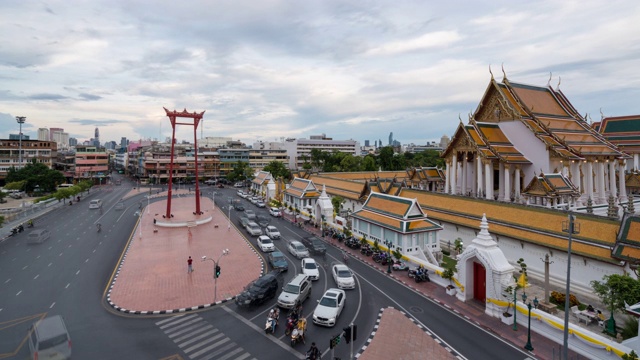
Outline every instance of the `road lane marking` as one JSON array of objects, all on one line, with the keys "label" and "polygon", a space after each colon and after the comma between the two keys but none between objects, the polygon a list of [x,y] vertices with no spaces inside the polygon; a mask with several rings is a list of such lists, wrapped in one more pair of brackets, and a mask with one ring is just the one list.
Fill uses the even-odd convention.
[{"label": "road lane marking", "polygon": [[53,302],[50,307],[50,309],[53,308],[56,302]]},{"label": "road lane marking", "polygon": [[73,246],[70,244],[69,243],[68,248],[71,248]]},{"label": "road lane marking", "polygon": [[52,248],[51,245],[48,249],[49,250],[53,249]]},{"label": "road lane marking", "polygon": [[23,267],[22,270],[24,270],[29,266],[27,265]]},{"label": "road lane marking", "polygon": [[68,283],[65,287],[66,290],[70,285],[70,283]]},{"label": "road lane marking", "polygon": [[95,253],[97,249],[95,249],[94,248],[93,253]]},{"label": "road lane marking", "polygon": [[10,282],[11,278],[10,278],[6,280],[5,283],[5,284],[9,282]]},{"label": "road lane marking", "polygon": [[59,255],[60,256],[64,255],[63,254],[62,251]]},{"label": "road lane marking", "polygon": [[33,280],[36,280],[39,276],[39,274],[35,276]]},{"label": "road lane marking", "polygon": [[22,290],[21,290],[15,295],[17,296],[21,294]]},{"label": "road lane marking", "polygon": [[80,271],[79,269],[76,273],[76,275],[78,275]]},{"label": "road lane marking", "polygon": [[38,259],[40,258],[40,255],[39,255],[35,258]]},{"label": "road lane marking", "polygon": [[49,267],[53,264],[51,263],[49,263],[48,266]]},{"label": "road lane marking", "polygon": [[86,264],[89,260],[89,259],[88,257],[85,261]]}]

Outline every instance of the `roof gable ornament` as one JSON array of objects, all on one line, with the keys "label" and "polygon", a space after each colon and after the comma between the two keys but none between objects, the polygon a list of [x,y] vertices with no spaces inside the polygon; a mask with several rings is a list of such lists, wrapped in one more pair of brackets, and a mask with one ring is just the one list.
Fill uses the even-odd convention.
[{"label": "roof gable ornament", "polygon": [[600,110],[601,120],[601,121],[604,120],[605,117],[602,111],[602,108],[598,109]]},{"label": "roof gable ornament", "polygon": [[559,91],[560,90],[561,78],[559,75],[558,85],[557,83],[556,91]]},{"label": "roof gable ornament", "polygon": [[502,82],[505,83],[503,82],[508,81],[507,78],[506,73],[504,69],[504,65],[502,62],[501,70],[502,68],[503,78]]},{"label": "roof gable ornament", "polygon": [[494,80],[494,76],[491,69],[491,65],[489,63],[489,72],[491,76],[491,80],[493,81]]},{"label": "roof gable ornament", "polygon": [[547,86],[547,87],[551,87],[550,84],[550,82],[552,78],[552,72],[550,72],[548,81]]},{"label": "roof gable ornament", "polygon": [[480,230],[476,238],[471,242],[479,247],[484,248],[490,248],[497,247],[497,243],[493,239],[490,234],[488,230],[489,227],[485,212],[483,214],[480,226]]}]

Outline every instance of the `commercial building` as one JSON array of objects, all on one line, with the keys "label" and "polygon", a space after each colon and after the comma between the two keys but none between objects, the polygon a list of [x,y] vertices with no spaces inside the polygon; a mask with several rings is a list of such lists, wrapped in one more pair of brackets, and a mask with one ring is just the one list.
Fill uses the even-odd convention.
[{"label": "commercial building", "polygon": [[2,139],[0,142],[0,179],[4,179],[9,168],[14,167],[18,168],[34,160],[45,165],[50,168],[53,168],[53,164],[57,151],[56,143],[51,141],[43,141],[23,139],[21,142],[22,152],[22,164],[20,164],[20,143],[19,139]]},{"label": "commercial building", "polygon": [[97,184],[102,184],[106,183],[109,172],[109,156],[107,152],[94,146],[76,146],[74,175],[75,181],[84,180],[90,180]]},{"label": "commercial building", "polygon": [[289,158],[289,169],[301,169],[305,161],[310,161],[312,149],[317,149],[322,151],[331,152],[335,151],[342,152],[356,156],[360,156],[360,146],[358,141],[354,140],[334,140],[325,136],[325,134],[315,136],[311,136],[310,139],[296,139],[290,138],[285,140],[284,147],[287,151],[287,154]]}]

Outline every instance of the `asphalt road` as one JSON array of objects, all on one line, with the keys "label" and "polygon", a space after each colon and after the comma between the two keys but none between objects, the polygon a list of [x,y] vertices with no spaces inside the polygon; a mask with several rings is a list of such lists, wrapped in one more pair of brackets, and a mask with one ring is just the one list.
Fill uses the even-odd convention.
[{"label": "asphalt road", "polygon": [[[361,262],[351,259],[349,265],[356,274],[358,282],[356,289],[347,291],[347,302],[336,326],[329,328],[313,325],[311,319],[315,306],[325,290],[336,285],[328,273],[331,263],[343,259],[339,250],[330,246],[326,260],[315,257],[322,265],[320,279],[313,282],[311,298],[303,303],[303,314],[308,320],[307,343],[291,348],[288,338],[284,336],[284,315],[275,335],[264,335],[263,328],[268,310],[275,306],[275,298],[256,308],[239,308],[233,303],[177,317],[141,317],[114,313],[104,302],[104,289],[116,266],[137,221],[136,212],[140,203],[146,202],[144,189],[138,195],[123,201],[125,208],[119,211],[114,207],[134,185],[124,180],[121,186],[114,186],[111,191],[93,191],[71,206],[63,206],[36,220],[36,228],[47,228],[53,233],[51,239],[41,245],[26,245],[26,231],[0,244],[0,358],[28,359],[29,353],[25,340],[29,326],[42,316],[63,315],[73,341],[73,356],[77,359],[186,359],[185,350],[207,341],[200,351],[199,358],[295,359],[302,358],[311,341],[315,341],[327,356],[329,340],[351,322],[358,325],[358,338],[353,344],[354,353],[361,348],[373,329],[379,309],[390,306],[403,310],[469,359],[527,359],[526,354],[496,338],[443,307],[428,300]],[[280,278],[281,286],[300,271],[300,260],[292,258],[286,250],[284,239],[298,239],[308,235],[305,231],[283,220],[272,218],[271,224],[277,226],[284,238],[274,243],[289,259],[289,271]],[[212,191],[219,193],[215,198],[217,206],[227,208],[229,198],[237,199],[236,189],[205,187],[202,194],[210,196]],[[343,342],[335,350],[335,356],[344,359],[349,357],[350,347]],[[103,212],[88,209],[89,199],[103,199]],[[246,208],[268,216],[267,210],[258,208],[242,199]],[[195,327],[201,332],[199,336],[192,336],[185,331]],[[231,210],[233,225],[241,213]],[[241,230],[254,246],[255,238]],[[97,234],[95,225],[99,221],[103,230]]]}]

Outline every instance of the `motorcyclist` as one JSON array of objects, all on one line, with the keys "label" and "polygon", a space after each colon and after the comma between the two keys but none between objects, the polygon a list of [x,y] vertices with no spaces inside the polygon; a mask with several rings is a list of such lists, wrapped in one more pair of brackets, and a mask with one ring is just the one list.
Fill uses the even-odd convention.
[{"label": "motorcyclist", "polygon": [[101,224],[99,223],[96,224],[97,232],[100,232],[101,230]]},{"label": "motorcyclist", "polygon": [[321,353],[319,349],[317,347],[315,343],[316,342],[313,342],[310,348],[307,352],[307,354],[308,358],[312,360],[316,360],[320,359],[321,355]]},{"label": "motorcyclist", "polygon": [[298,333],[303,343],[305,343],[305,340],[304,336],[306,329],[307,322],[306,318],[302,317],[301,317],[298,321],[297,325]]},{"label": "motorcyclist", "polygon": [[33,219],[29,219],[27,223],[28,227],[32,227],[34,226],[34,222]]},{"label": "motorcyclist", "polygon": [[271,321],[272,333],[275,333],[275,329],[279,318],[279,310],[277,309],[271,309],[269,313],[268,317],[270,320]]},{"label": "motorcyclist", "polygon": [[24,227],[21,223],[18,227],[18,232],[22,232],[24,231]]}]

